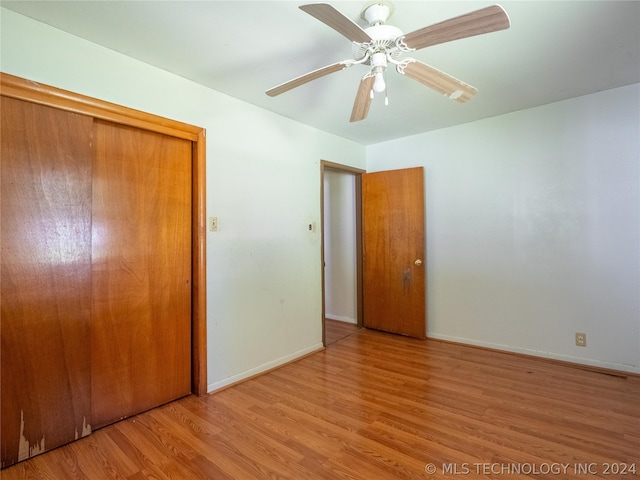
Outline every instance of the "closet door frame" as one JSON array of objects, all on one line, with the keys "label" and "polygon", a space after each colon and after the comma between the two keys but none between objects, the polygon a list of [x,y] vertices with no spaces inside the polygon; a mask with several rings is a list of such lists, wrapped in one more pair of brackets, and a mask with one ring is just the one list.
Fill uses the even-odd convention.
[{"label": "closet door frame", "polygon": [[207,393],[206,313],[206,232],[205,187],[206,131],[202,128],[89,97],[0,72],[0,95],[31,102],[104,120],[192,141],[192,313],[191,324],[192,334],[191,385],[192,393],[201,396]]}]

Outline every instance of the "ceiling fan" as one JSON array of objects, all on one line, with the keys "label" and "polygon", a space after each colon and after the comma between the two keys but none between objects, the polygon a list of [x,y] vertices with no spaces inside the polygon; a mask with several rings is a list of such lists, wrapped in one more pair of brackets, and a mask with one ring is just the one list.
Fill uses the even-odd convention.
[{"label": "ceiling fan", "polygon": [[[353,57],[318,69],[266,90],[268,96],[276,96],[313,80],[355,65],[367,65],[369,69],[362,78],[356,96],[351,115],[350,122],[366,119],[374,93],[386,92],[385,72],[389,64],[394,65],[397,72],[415,80],[457,102],[465,102],[474,96],[478,89],[416,59],[401,56],[419,49],[455,40],[506,29],[510,26],[509,17],[501,6],[494,5],[404,34],[399,28],[385,23],[393,11],[393,5],[387,1],[378,0],[368,3],[363,10],[361,16],[370,26],[364,29],[329,4],[323,3],[304,5],[298,7],[332,28],[352,42]],[[385,93],[385,103],[389,102]]]}]

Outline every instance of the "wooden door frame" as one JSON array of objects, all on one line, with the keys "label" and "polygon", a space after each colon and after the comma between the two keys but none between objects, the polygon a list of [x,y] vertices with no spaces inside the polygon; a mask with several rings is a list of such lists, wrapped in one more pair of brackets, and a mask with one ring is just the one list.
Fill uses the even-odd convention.
[{"label": "wooden door frame", "polygon": [[326,348],[325,315],[325,261],[324,222],[324,187],[325,171],[329,171],[346,174],[352,174],[355,178],[355,225],[356,237],[355,241],[356,245],[356,305],[357,327],[363,328],[363,297],[362,270],[363,266],[362,257],[362,175],[367,172],[364,170],[324,160],[320,161],[320,177],[321,231],[321,271],[322,293],[322,338],[323,344]]},{"label": "wooden door frame", "polygon": [[96,99],[0,72],[0,95],[31,102],[112,122],[117,124],[135,127],[191,141],[193,146],[192,155],[192,357],[191,361],[192,375],[192,394],[203,395],[207,393],[206,308],[206,221],[205,198],[206,133],[204,128],[198,127]]}]

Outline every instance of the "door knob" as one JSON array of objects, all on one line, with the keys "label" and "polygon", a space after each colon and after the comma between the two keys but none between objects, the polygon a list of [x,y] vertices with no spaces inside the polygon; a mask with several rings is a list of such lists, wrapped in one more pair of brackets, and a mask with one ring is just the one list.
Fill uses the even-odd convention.
[{"label": "door knob", "polygon": [[420,259],[416,259],[414,263],[416,266],[420,266],[422,264],[422,260]]}]

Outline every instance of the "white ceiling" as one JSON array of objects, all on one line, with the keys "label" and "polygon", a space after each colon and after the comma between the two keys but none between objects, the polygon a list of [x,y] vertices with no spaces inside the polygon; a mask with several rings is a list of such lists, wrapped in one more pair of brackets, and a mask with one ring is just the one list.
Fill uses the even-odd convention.
[{"label": "white ceiling", "polygon": [[[4,7],[276,113],[366,145],[485,118],[634,83],[640,82],[640,1],[539,1],[501,0],[511,20],[511,29],[437,45],[416,52],[410,55],[479,88],[478,94],[468,102],[460,105],[391,70],[387,75],[389,106],[384,106],[381,98],[374,98],[367,120],[350,124],[349,119],[357,87],[366,67],[357,65],[314,81],[273,98],[263,93],[266,89],[323,66],[352,57],[349,40],[297,7],[310,1],[0,1]],[[395,11],[388,21],[406,33],[495,3],[488,1],[395,1]],[[367,0],[329,2],[347,16],[366,28],[359,15]]]}]

